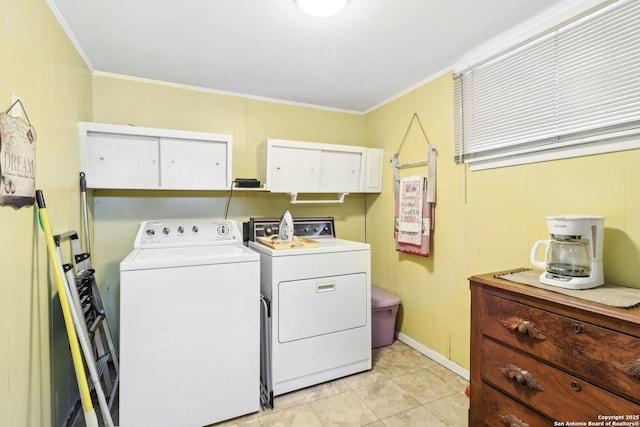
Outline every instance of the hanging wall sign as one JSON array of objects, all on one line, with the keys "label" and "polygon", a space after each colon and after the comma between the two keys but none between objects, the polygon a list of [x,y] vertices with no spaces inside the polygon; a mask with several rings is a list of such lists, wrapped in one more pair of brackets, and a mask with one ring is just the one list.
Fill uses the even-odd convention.
[{"label": "hanging wall sign", "polygon": [[4,113],[0,113],[0,205],[12,205],[19,208],[26,205],[33,205],[35,200],[35,153],[36,137],[35,130],[31,125],[23,107],[25,120],[19,117],[12,117],[9,113],[19,102],[22,107],[22,103],[18,100]]}]

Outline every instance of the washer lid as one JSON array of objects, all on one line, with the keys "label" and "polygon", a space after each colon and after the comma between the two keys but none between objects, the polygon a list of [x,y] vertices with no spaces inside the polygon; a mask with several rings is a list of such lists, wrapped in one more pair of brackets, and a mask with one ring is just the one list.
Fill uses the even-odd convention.
[{"label": "washer lid", "polygon": [[171,248],[135,249],[120,263],[120,271],[151,269],[219,264],[249,262],[259,262],[259,255],[250,249],[242,245],[229,245],[227,246],[206,246]]}]

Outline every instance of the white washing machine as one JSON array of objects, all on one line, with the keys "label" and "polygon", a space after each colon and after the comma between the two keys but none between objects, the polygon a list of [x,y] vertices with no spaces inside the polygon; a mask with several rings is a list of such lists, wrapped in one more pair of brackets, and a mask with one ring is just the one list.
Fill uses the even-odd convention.
[{"label": "white washing machine", "polygon": [[160,426],[174,427],[203,426],[259,410],[259,349],[260,323],[259,256],[242,244],[242,235],[235,221],[208,219],[145,221],[138,230],[133,250],[120,264],[120,389],[119,418],[121,427]]},{"label": "white washing machine", "polygon": [[257,242],[255,238],[277,233],[278,221],[271,219],[250,219],[248,246],[260,254],[261,264],[261,291],[263,306],[261,345],[261,401],[264,407],[272,407],[274,396],[352,374],[371,369],[371,311],[370,248],[368,244],[335,238],[333,218],[294,218],[294,235],[318,241],[318,247],[308,248],[274,249]]}]

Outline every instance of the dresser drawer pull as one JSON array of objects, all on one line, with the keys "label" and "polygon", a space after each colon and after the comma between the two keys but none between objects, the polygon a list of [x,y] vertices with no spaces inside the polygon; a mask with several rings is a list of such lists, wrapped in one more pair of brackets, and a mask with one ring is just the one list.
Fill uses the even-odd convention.
[{"label": "dresser drawer pull", "polygon": [[515,416],[511,414],[509,414],[503,415],[499,414],[499,417],[502,422],[505,426],[512,427],[530,427],[528,423],[526,423],[519,419]]},{"label": "dresser drawer pull", "polygon": [[575,334],[580,334],[582,331],[582,326],[578,324],[573,324],[572,327],[573,332],[577,333]]},{"label": "dresser drawer pull", "polygon": [[546,336],[541,333],[536,327],[534,323],[530,321],[515,317],[511,317],[506,320],[500,321],[503,326],[510,330],[515,331],[523,335],[528,335],[534,338],[541,340],[545,340]]},{"label": "dresser drawer pull", "polygon": [[625,363],[620,363],[614,362],[613,364],[617,369],[626,374],[636,379],[640,380],[640,359],[632,359]]},{"label": "dresser drawer pull", "polygon": [[570,385],[571,385],[571,388],[575,391],[580,391],[581,389],[581,388],[580,384],[576,381],[572,381]]},{"label": "dresser drawer pull", "polygon": [[538,384],[532,374],[525,370],[523,370],[517,366],[512,364],[510,364],[503,368],[499,367],[500,372],[506,377],[515,380],[517,383],[525,385],[535,390],[544,391],[543,387]]}]

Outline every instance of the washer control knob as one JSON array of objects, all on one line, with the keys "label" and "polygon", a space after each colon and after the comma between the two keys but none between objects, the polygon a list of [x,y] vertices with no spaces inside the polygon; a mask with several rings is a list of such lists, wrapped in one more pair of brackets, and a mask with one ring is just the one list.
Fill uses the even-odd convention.
[{"label": "washer control knob", "polygon": [[168,227],[164,227],[162,231],[164,233],[162,234],[168,235],[170,233],[170,229]]},{"label": "washer control knob", "polygon": [[269,235],[273,234],[273,230],[269,225],[265,230],[265,235],[267,236],[271,236]]},{"label": "washer control knob", "polygon": [[198,227],[194,225],[192,228],[192,232],[194,233],[198,233],[199,229]]},{"label": "washer control knob", "polygon": [[229,228],[227,225],[223,224],[222,224],[220,225],[219,225],[217,230],[219,235],[227,235],[229,232]]},{"label": "washer control knob", "polygon": [[317,228],[316,226],[314,229],[315,232],[318,232],[319,230],[318,226]]},{"label": "washer control knob", "polygon": [[177,230],[179,234],[183,234],[184,232],[184,228],[181,226],[180,225],[177,229]]},{"label": "washer control knob", "polygon": [[145,231],[148,236],[152,236],[155,235],[155,231],[152,229],[148,229]]},{"label": "washer control knob", "polygon": [[310,229],[307,225],[305,228],[304,226],[304,232],[307,233],[308,233]]}]

